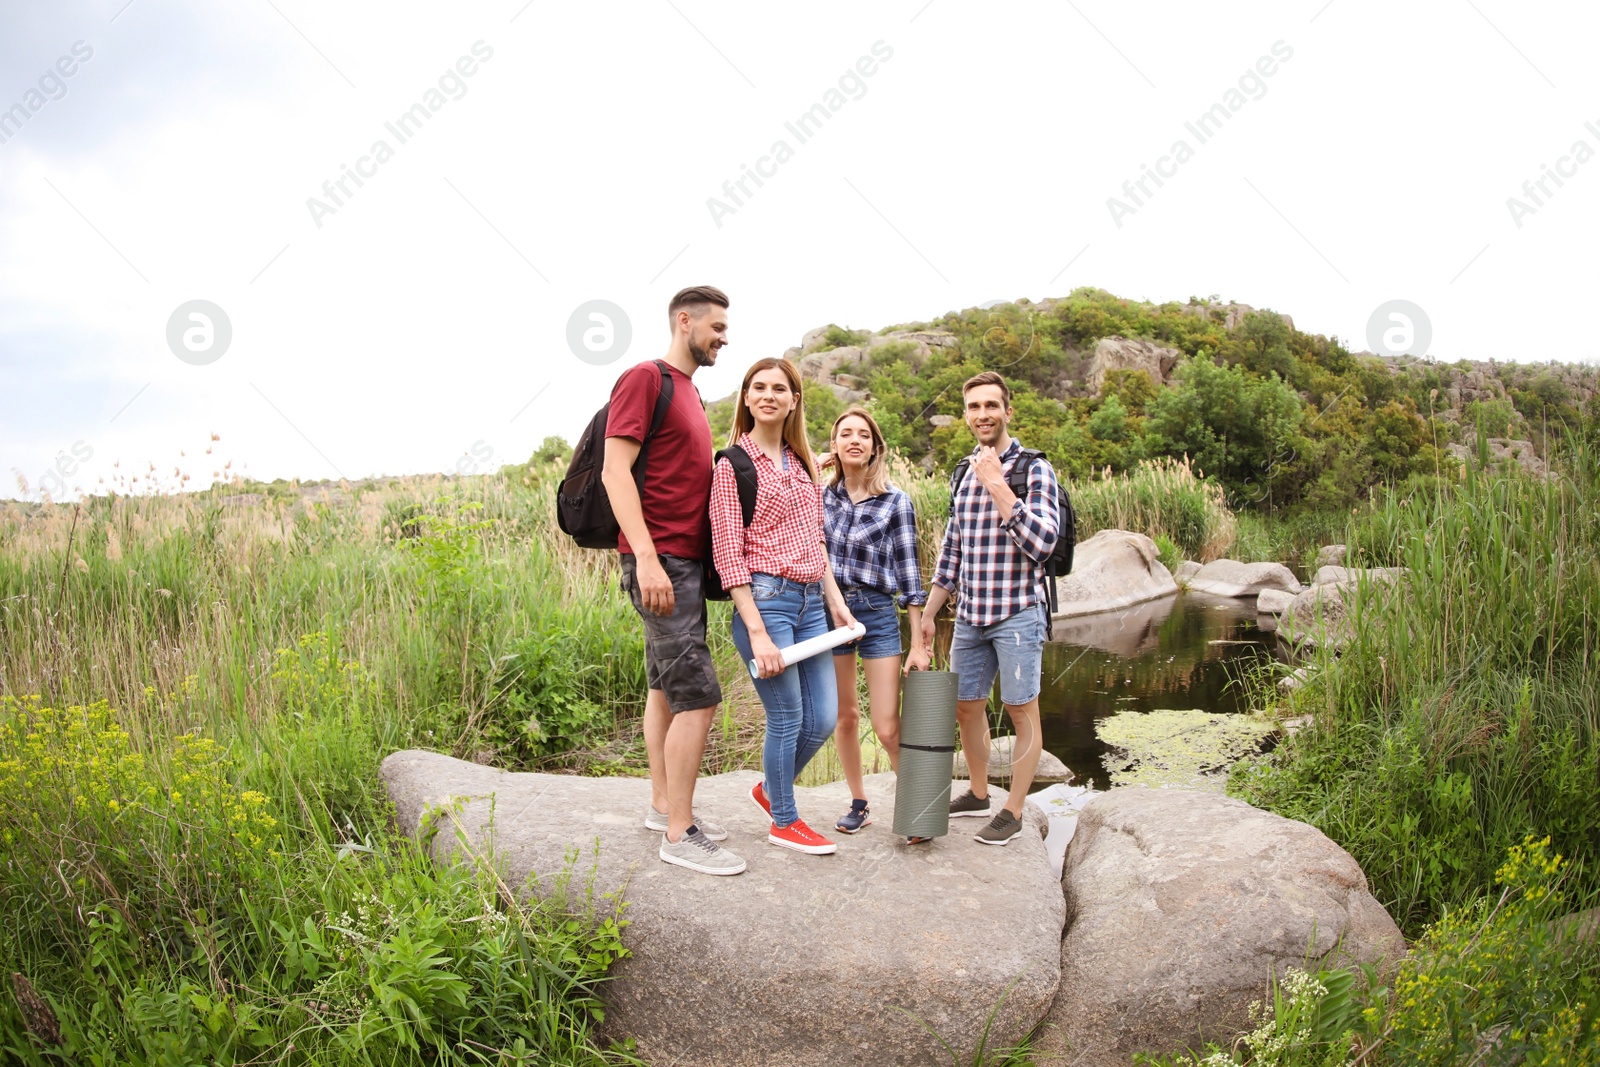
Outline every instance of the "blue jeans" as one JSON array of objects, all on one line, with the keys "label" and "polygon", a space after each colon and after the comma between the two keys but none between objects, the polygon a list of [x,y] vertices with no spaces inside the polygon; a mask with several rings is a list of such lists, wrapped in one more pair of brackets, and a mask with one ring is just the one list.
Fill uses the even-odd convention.
[{"label": "blue jeans", "polygon": [[[819,655],[792,665],[777,676],[753,682],[765,709],[766,725],[763,753],[764,790],[770,802],[773,822],[781,828],[798,820],[793,781],[834,732],[837,718],[837,685],[831,656]],[[771,575],[752,574],[751,591],[771,641],[780,648],[827,632],[832,627],[823,602],[823,582],[804,584]],[[743,619],[735,611],[731,634],[745,664],[752,658],[749,635]]]}]

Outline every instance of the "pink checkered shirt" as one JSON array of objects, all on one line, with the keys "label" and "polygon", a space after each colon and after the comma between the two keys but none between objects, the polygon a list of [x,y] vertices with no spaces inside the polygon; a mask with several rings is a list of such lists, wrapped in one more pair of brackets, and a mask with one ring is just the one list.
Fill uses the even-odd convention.
[{"label": "pink checkered shirt", "polygon": [[757,473],[757,499],[751,526],[745,528],[734,474],[726,458],[716,462],[712,480],[710,512],[714,564],[726,589],[749,584],[753,573],[764,573],[806,583],[821,580],[828,564],[823,531],[823,486],[814,482],[796,455],[785,446],[786,469],[779,469],[746,433],[737,442],[751,457]]}]

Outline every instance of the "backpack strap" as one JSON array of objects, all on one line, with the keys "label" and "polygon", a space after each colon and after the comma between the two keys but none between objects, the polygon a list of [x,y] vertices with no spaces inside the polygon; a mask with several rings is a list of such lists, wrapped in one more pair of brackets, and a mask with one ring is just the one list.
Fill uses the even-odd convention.
[{"label": "backpack strap", "polygon": [[971,466],[971,457],[967,456],[962,458],[953,469],[950,478],[950,516],[954,517],[956,495]]},{"label": "backpack strap", "polygon": [[744,528],[748,529],[752,522],[757,500],[758,482],[758,475],[752,459],[746,451],[737,443],[715,453],[714,461],[726,458],[735,477],[741,508]]},{"label": "backpack strap", "polygon": [[[1034,461],[1048,462],[1046,453],[1036,449],[1022,448],[1008,476],[1008,483],[1013,492],[1020,499],[1026,500],[1028,489],[1028,474]],[[1047,612],[1047,640],[1051,634],[1051,618],[1058,609],[1057,596],[1057,566],[1054,551],[1043,563],[1046,582]],[[1058,537],[1063,535],[1058,530]]]},{"label": "backpack strap", "polygon": [[653,361],[659,369],[661,378],[660,387],[653,411],[651,423],[636,459],[633,469],[641,501],[644,495],[645,473],[650,440],[659,430],[671,405],[675,389],[675,385],[668,366],[664,361],[658,359]]},{"label": "backpack strap", "polygon": [[1022,448],[1008,475],[1008,484],[1018,499],[1026,499],[1028,488],[1028,475],[1033,461],[1046,459],[1046,455],[1042,450]]}]

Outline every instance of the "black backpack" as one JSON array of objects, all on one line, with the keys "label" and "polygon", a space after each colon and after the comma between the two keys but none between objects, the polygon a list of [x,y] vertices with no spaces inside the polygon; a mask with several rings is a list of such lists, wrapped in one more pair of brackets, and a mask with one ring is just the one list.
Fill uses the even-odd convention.
[{"label": "black backpack", "polygon": [[[557,525],[582,548],[615,549],[620,531],[601,478],[604,464],[604,442],[610,404],[609,400],[596,414],[580,438],[557,493]],[[727,456],[735,475],[744,525],[747,529],[753,518],[757,494],[757,474],[750,456],[737,444],[716,453],[714,460]],[[661,387],[652,415],[651,423],[632,469],[642,501],[649,441],[660,428],[674,395],[674,382],[665,362],[656,360],[661,376]],[[703,590],[706,600],[730,600],[712,564],[707,560]]]},{"label": "black backpack", "polygon": [[[610,400],[599,410],[579,439],[557,493],[557,518],[559,527],[581,547],[596,549],[616,549],[620,530],[602,481],[606,433]],[[659,429],[674,396],[674,381],[667,366],[662,360],[655,360],[661,375],[661,385],[649,428],[633,466],[636,484],[642,501],[650,440]]]},{"label": "black backpack", "polygon": [[[1045,562],[1049,611],[1053,615],[1057,609],[1056,576],[1070,574],[1073,566],[1076,538],[1076,521],[1069,494],[1064,484],[1057,474],[1059,496],[1058,537],[1051,554]],[[1007,477],[1007,482],[1013,493],[1020,499],[1026,500],[1028,489],[1028,472],[1034,460],[1048,462],[1046,454],[1041,450],[1022,448]],[[958,462],[950,477],[951,521],[954,521],[954,514],[956,493],[971,466],[971,457],[967,456]]]},{"label": "black backpack", "polygon": [[[747,530],[752,522],[757,500],[758,476],[751,457],[741,446],[734,444],[715,453],[712,464],[726,456],[733,472],[741,507],[743,525]],[[711,561],[706,561],[703,588],[704,595],[707,600],[730,600],[731,596],[723,586],[721,578]]]}]

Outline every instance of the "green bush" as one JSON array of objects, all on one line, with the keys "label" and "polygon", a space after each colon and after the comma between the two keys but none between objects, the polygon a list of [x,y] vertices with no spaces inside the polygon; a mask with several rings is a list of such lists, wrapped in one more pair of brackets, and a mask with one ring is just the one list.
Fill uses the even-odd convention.
[{"label": "green bush", "polygon": [[1080,542],[1102,529],[1123,529],[1165,539],[1184,557],[1206,562],[1224,556],[1234,543],[1236,524],[1219,486],[1198,476],[1187,461],[1154,460],[1145,462],[1132,472],[1068,484],[1077,519]]},{"label": "green bush", "polygon": [[1340,652],[1324,648],[1314,656],[1314,684],[1290,698],[1291,713],[1312,713],[1317,725],[1281,747],[1274,758],[1236,771],[1229,790],[1258,805],[1316,825],[1351,852],[1403,929],[1413,934],[1486,890],[1505,851],[1528,835],[1547,836],[1572,863],[1575,891],[1584,895],[1600,887],[1600,674],[1593,660],[1600,638],[1600,477],[1592,458],[1581,450],[1559,475],[1548,480],[1471,471],[1456,490],[1389,496],[1351,528],[1352,563],[1407,568],[1396,591],[1376,582],[1355,598],[1350,643]]},{"label": "green bush", "polygon": [[622,949],[615,906],[572,892],[565,878],[528,903],[518,903],[489,867],[438,868],[411,842],[369,836],[364,843],[339,839],[331,812],[244,788],[236,761],[211,739],[183,734],[159,750],[136,751],[119,715],[103,702],[58,710],[35,698],[0,697],[0,911],[0,962],[19,997],[0,996],[0,1060],[23,1064],[129,1062],[168,1065],[249,1063],[481,1063],[486,1052],[568,1064],[632,1061],[600,1052],[591,1034],[599,1014],[598,985]]},{"label": "green bush", "polygon": [[1153,1062],[1201,1067],[1352,1067],[1357,1063],[1383,1067],[1455,1067],[1466,1064],[1523,1064],[1532,1067],[1578,1067],[1600,1063],[1600,948],[1593,935],[1559,920],[1572,902],[1562,883],[1563,858],[1551,850],[1548,838],[1512,846],[1494,878],[1497,888],[1432,925],[1400,965],[1390,987],[1384,987],[1373,970],[1291,971],[1272,985],[1271,1001],[1252,1006],[1256,1029],[1242,1036],[1232,1050],[1217,1049]]}]

